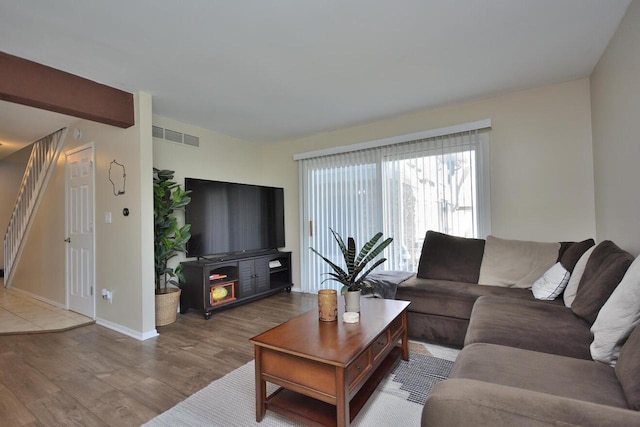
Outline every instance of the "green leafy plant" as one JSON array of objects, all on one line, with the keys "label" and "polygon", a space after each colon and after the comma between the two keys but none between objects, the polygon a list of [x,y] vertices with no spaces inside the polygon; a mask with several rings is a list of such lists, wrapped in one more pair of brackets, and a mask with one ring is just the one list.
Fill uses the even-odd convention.
[{"label": "green leafy plant", "polygon": [[341,292],[343,294],[348,291],[355,291],[372,287],[372,285],[366,278],[374,269],[386,261],[386,258],[382,258],[375,261],[373,265],[365,271],[364,270],[368,263],[375,259],[394,239],[388,238],[376,245],[383,235],[381,232],[376,233],[360,250],[356,258],[356,246],[355,241],[352,237],[348,237],[346,246],[340,235],[331,228],[330,230],[342,253],[346,267],[346,271],[342,268],[321,254],[313,248],[310,248],[313,252],[322,258],[333,270],[333,272],[327,273],[330,277],[322,281],[332,280],[338,282],[343,285]]},{"label": "green leafy plant", "polygon": [[189,224],[179,227],[174,212],[178,210],[183,210],[190,202],[189,191],[183,190],[178,183],[173,181],[174,171],[153,168],[154,212],[154,246],[156,294],[166,293],[168,284],[178,285],[184,281],[181,263],[175,269],[167,266],[169,260],[181,252],[185,252],[185,246],[191,236],[190,231],[191,225]]}]

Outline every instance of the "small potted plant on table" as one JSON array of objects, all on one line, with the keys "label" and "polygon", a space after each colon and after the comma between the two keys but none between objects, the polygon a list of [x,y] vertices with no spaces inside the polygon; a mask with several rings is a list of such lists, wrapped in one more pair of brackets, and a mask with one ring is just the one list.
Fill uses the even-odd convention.
[{"label": "small potted plant on table", "polygon": [[322,258],[333,270],[333,272],[327,273],[330,277],[322,281],[331,280],[336,281],[342,284],[341,292],[345,297],[345,311],[360,312],[360,298],[362,289],[372,287],[371,283],[365,278],[377,267],[386,261],[386,258],[381,258],[375,261],[372,266],[365,271],[364,270],[368,263],[374,260],[394,239],[388,238],[376,245],[383,236],[381,232],[376,233],[360,250],[356,258],[356,246],[355,241],[352,237],[348,237],[346,246],[340,235],[332,229],[330,230],[340,249],[346,266],[346,271],[342,268],[321,254],[313,248],[310,248],[313,252]]}]

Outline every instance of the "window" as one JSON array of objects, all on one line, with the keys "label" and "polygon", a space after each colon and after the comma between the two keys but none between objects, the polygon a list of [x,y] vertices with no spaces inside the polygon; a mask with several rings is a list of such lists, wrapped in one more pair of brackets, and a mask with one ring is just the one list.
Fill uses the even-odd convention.
[{"label": "window", "polygon": [[383,255],[388,259],[381,269],[416,271],[426,230],[434,230],[465,237],[487,236],[489,229],[489,185],[487,169],[488,132],[478,129],[467,131],[399,142],[390,145],[382,144],[369,148],[328,155],[314,155],[300,160],[302,237],[302,287],[304,291],[315,292],[322,288],[340,288],[339,283],[328,281],[322,284],[323,274],[330,271],[322,260],[306,248],[312,247],[332,260],[341,260],[341,255],[328,228],[334,229],[344,238],[353,236],[359,248],[378,231],[395,239]]}]

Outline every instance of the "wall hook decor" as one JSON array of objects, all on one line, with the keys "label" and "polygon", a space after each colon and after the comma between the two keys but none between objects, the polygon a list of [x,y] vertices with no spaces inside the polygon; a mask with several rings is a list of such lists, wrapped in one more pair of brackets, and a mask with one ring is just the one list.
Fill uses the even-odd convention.
[{"label": "wall hook decor", "polygon": [[114,195],[117,196],[125,194],[126,173],[125,166],[119,163],[114,159],[110,164],[109,171],[109,180],[112,184],[113,187]]}]

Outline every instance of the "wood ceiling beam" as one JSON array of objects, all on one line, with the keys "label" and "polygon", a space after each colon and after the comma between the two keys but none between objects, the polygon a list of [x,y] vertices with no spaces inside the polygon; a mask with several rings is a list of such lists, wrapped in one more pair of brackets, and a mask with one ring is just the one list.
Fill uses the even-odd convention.
[{"label": "wood ceiling beam", "polygon": [[0,100],[21,104],[68,115],[123,128],[127,128],[135,124],[133,94],[114,88],[56,69],[8,54],[0,51]]}]

